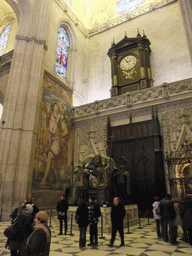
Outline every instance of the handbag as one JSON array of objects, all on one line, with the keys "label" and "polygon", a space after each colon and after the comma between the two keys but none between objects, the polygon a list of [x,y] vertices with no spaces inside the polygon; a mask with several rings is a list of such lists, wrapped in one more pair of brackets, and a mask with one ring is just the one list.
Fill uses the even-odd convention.
[{"label": "handbag", "polygon": [[10,239],[14,237],[17,231],[17,228],[16,230],[15,225],[18,217],[18,215],[14,221],[13,221],[11,225],[4,230],[4,235],[8,238]]},{"label": "handbag", "polygon": [[4,231],[4,235],[8,238],[10,239],[14,237],[16,232],[15,228],[11,225],[12,226],[7,227]]}]

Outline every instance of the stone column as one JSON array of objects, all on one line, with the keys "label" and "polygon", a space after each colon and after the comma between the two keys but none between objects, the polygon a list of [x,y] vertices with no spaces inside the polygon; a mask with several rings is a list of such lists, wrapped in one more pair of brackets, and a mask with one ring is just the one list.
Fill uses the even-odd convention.
[{"label": "stone column", "polygon": [[31,191],[31,183],[32,171],[31,164],[33,160],[33,151],[36,138],[37,117],[39,108],[38,108],[41,96],[41,90],[43,75],[43,64],[46,45],[46,36],[51,0],[18,0],[19,20],[19,29],[16,38],[12,63],[4,104],[4,108],[2,117],[2,121],[0,125],[0,206],[3,210],[2,219],[5,221],[13,208],[17,206],[22,200],[26,199],[27,194]]},{"label": "stone column", "polygon": [[191,60],[192,63],[192,1],[190,0],[179,0],[181,12],[182,17],[185,29],[187,41],[188,42],[188,46]]}]

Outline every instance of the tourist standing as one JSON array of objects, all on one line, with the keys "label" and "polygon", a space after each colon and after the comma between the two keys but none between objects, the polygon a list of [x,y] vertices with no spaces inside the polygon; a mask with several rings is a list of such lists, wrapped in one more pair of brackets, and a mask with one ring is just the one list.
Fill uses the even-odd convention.
[{"label": "tourist standing", "polygon": [[90,232],[90,243],[87,245],[91,246],[98,245],[98,231],[97,229],[98,219],[101,215],[100,207],[99,207],[97,203],[94,202],[94,198],[91,198],[90,196],[89,201],[88,209],[89,211],[89,216]]},{"label": "tourist standing", "polygon": [[[162,199],[159,205],[160,209],[160,213],[162,222],[162,232],[163,238],[165,242],[169,242],[169,239],[171,244],[175,244],[175,227],[174,222],[176,214],[174,206],[174,202],[170,199],[172,199],[172,196],[168,194],[167,194],[163,200]],[[168,234],[168,226],[169,228],[169,237]]]},{"label": "tourist standing", "polygon": [[79,228],[80,233],[79,236],[79,246],[80,248],[84,248],[86,245],[86,232],[88,224],[88,209],[87,205],[83,202],[81,202],[76,211],[76,213],[75,218]]},{"label": "tourist standing", "polygon": [[181,203],[180,204],[179,200],[175,200],[174,206],[176,214],[174,223],[175,227],[174,237],[174,241],[175,245],[177,243],[178,231],[178,226],[182,226],[182,220],[180,215]]},{"label": "tourist standing", "polygon": [[160,202],[160,196],[159,198],[158,196],[154,198],[154,203],[152,204],[153,210],[153,214],[156,224],[156,229],[157,235],[159,239],[162,238],[162,228],[161,221],[160,210],[159,206]]},{"label": "tourist standing", "polygon": [[190,197],[185,197],[182,202],[181,207],[181,208],[180,212],[183,223],[183,230],[187,231],[188,233],[188,240],[190,245],[192,246],[192,198]]},{"label": "tourist standing", "polygon": [[18,207],[17,211],[17,215],[15,219],[13,220],[12,221],[12,234],[10,238],[8,238],[7,242],[5,247],[11,250],[11,256],[15,256],[19,255],[21,256],[25,255],[23,253],[24,246],[26,243],[27,239],[32,232],[33,232],[32,221],[33,217],[32,216],[33,207],[29,204],[25,205],[25,204],[20,207]]},{"label": "tourist standing", "polygon": [[49,256],[50,247],[51,239],[51,232],[48,226],[47,227],[48,220],[48,216],[46,212],[44,211],[39,211],[36,215],[35,221],[36,225],[35,224],[35,229],[28,239],[27,243],[25,247],[25,256]]},{"label": "tourist standing", "polygon": [[60,222],[60,233],[57,235],[62,235],[63,233],[63,222],[64,220],[65,228],[65,235],[67,235],[67,218],[68,204],[66,200],[65,201],[65,197],[63,194],[61,197],[61,200],[58,201],[56,209],[57,209],[58,214],[58,218]]},{"label": "tourist standing", "polygon": [[120,235],[121,241],[121,242],[120,246],[124,246],[124,237],[123,224],[123,220],[125,216],[125,210],[124,205],[121,204],[118,197],[115,197],[113,201],[114,204],[113,205],[111,210],[111,214],[112,230],[111,238],[109,246],[112,247],[115,240],[117,230],[118,230]]}]

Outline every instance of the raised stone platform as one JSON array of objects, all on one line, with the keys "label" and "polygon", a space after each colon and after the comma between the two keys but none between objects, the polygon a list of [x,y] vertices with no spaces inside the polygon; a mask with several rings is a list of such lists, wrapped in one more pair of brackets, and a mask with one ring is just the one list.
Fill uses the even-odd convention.
[{"label": "raised stone platform", "polygon": [[[126,215],[124,219],[124,230],[127,226],[127,213],[129,216],[129,224],[132,225],[138,222],[138,206],[135,204],[131,205],[125,205]],[[111,207],[100,207],[102,215],[103,215],[103,232],[106,233],[111,232],[111,219],[110,217]],[[75,215],[77,208],[77,206],[70,206],[68,212],[68,226],[70,230],[71,220],[71,216],[73,213],[73,225],[72,229],[75,230],[79,229],[78,228],[78,224],[77,226],[75,219]],[[102,228],[101,227],[101,217],[99,218],[98,229]]]}]

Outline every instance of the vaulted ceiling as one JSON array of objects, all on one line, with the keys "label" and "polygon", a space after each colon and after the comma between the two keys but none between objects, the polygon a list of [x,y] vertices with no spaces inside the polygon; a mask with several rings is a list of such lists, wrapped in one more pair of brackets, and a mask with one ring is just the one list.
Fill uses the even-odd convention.
[{"label": "vaulted ceiling", "polygon": [[159,0],[70,0],[62,0],[64,1],[68,4],[77,17],[82,23],[86,28],[91,29],[93,28],[101,25],[119,17],[123,15],[127,14],[145,6],[159,2],[161,1]]},{"label": "vaulted ceiling", "polygon": [[[159,0],[61,0],[69,6],[79,20],[84,26],[85,28],[90,29],[100,26],[103,24],[127,14],[131,13],[140,8],[142,8],[148,5],[155,4],[163,1]],[[1,0],[0,15],[0,23],[1,21],[1,17],[4,13],[8,13],[13,12],[12,8],[9,5],[5,0]]]}]

